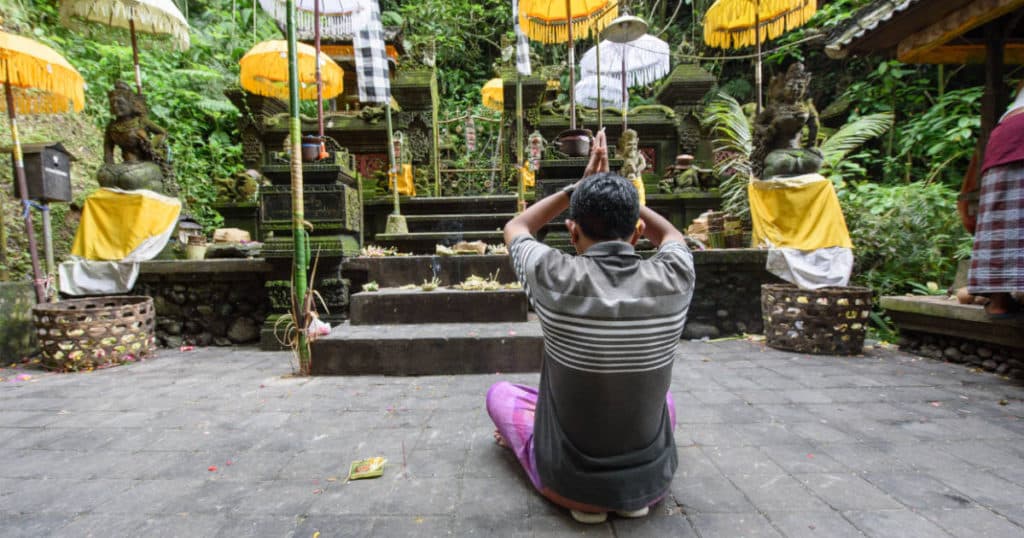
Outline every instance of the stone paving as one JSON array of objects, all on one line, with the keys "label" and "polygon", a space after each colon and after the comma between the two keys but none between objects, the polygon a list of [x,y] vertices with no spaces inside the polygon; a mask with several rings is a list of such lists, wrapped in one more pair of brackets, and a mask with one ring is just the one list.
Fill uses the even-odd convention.
[{"label": "stone paving", "polygon": [[[289,355],[245,349],[164,350],[153,360],[96,372],[61,375],[22,370],[0,369],[0,483],[0,533],[4,536],[315,536],[501,536],[855,537],[1024,537],[1024,386],[1004,378],[887,349],[870,349],[865,357],[843,358],[800,355],[773,350],[755,342],[737,340],[709,343],[683,342],[674,372],[673,390],[680,420],[676,435],[680,464],[670,495],[643,520],[610,519],[606,524],[586,528],[533,492],[510,452],[494,445],[482,400],[489,385],[500,378],[536,384],[537,374],[416,377],[290,377]],[[383,478],[345,483],[350,461],[379,454],[390,460]]]}]

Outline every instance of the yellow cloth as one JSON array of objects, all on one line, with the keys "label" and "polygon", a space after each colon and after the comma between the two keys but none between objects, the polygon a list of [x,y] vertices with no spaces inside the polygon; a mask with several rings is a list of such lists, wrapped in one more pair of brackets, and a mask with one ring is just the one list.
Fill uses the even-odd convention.
[{"label": "yellow cloth", "polygon": [[[630,180],[636,189],[638,193],[638,197],[640,206],[646,206],[646,195],[645,186],[642,179],[642,176],[634,176],[630,178]],[[642,224],[642,219],[638,219],[636,226],[636,229],[639,230]]]},{"label": "yellow cloth", "polygon": [[180,201],[148,191],[120,191],[108,189],[100,189],[86,199],[79,225],[72,248],[72,254],[90,260],[118,261],[124,259],[147,240],[165,234],[176,225],[181,207]]},{"label": "yellow cloth", "polygon": [[[401,168],[402,170],[399,182],[398,191],[400,195],[416,196],[415,184],[414,183],[411,164],[403,164]],[[393,172],[388,172],[388,189],[393,191],[395,180],[394,176],[397,175]]]},{"label": "yellow cloth", "polygon": [[753,181],[748,185],[748,189],[753,227],[753,243],[755,247],[767,240],[775,247],[805,250],[833,247],[853,247],[836,193],[831,182],[817,173],[783,180]]},{"label": "yellow cloth", "polygon": [[524,188],[533,188],[535,185],[535,171],[530,170],[528,166],[524,166],[520,168],[521,178]]}]

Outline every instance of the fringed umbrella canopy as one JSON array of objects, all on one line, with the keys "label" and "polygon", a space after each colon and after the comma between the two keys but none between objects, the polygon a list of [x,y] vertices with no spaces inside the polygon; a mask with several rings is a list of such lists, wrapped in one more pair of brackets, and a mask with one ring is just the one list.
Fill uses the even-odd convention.
[{"label": "fringed umbrella canopy", "polygon": [[[332,39],[338,39],[351,38],[355,31],[353,20],[356,13],[360,6],[359,0],[294,0],[295,10],[296,37],[303,40],[312,40],[314,36],[314,13],[318,2],[320,14],[320,36]],[[286,0],[259,0],[260,6],[282,26],[286,24]]]},{"label": "fringed umbrella canopy", "polygon": [[777,37],[783,33],[802,25],[815,14],[818,0],[717,0],[706,12],[704,22],[704,41],[711,46],[721,48],[739,48],[756,45],[757,37],[755,28],[760,31],[760,42]]},{"label": "fringed umbrella canopy", "polygon": [[[16,112],[33,114],[42,113],[57,113],[83,110],[85,101],[83,77],[59,54],[49,47],[33,40],[4,32],[0,32],[0,86],[9,80],[14,96],[14,104]],[[6,102],[0,98],[0,110],[6,111]]]},{"label": "fringed umbrella canopy", "polygon": [[[649,35],[645,35],[636,40],[621,44],[605,40],[600,43],[600,73],[602,77],[606,76],[619,78],[625,75],[627,87],[645,86],[667,75],[670,70],[670,47],[666,42]],[[596,46],[585,53],[580,62],[582,76],[597,75]]]},{"label": "fringed umbrella canopy", "polygon": [[575,40],[586,38],[590,30],[598,32],[619,15],[617,3],[611,0],[521,0],[519,4],[519,13],[520,25],[529,38],[546,44],[567,42],[569,37],[568,30],[570,20]]},{"label": "fringed umbrella canopy", "polygon": [[189,26],[184,16],[172,0],[61,0],[60,13],[62,21],[68,25],[74,18],[128,30],[133,23],[135,32],[157,35],[170,35],[179,50],[186,50],[190,47]]},{"label": "fringed umbrella canopy", "polygon": [[[240,61],[240,82],[243,89],[259,95],[284,99],[288,99],[288,75],[287,42],[283,40],[271,40],[259,43],[247,52]],[[315,63],[316,54],[313,47],[299,43],[297,48],[298,62],[298,76],[300,99],[307,100],[317,99]],[[338,96],[343,90],[343,69],[325,54],[320,54],[321,75],[323,82],[323,98],[328,99]]]},{"label": "fringed umbrella canopy", "polygon": [[500,78],[494,78],[487,82],[481,89],[482,100],[482,104],[489,109],[500,112],[504,109],[504,95],[503,80]]},{"label": "fringed umbrella canopy", "polygon": [[[624,104],[623,95],[620,89],[620,79],[607,77],[602,74],[599,80],[595,75],[585,75],[575,87],[575,95],[576,103],[587,108],[598,108],[598,85],[600,79],[600,91],[601,95],[600,108],[609,107],[622,109]],[[628,99],[628,93],[624,96]]]}]

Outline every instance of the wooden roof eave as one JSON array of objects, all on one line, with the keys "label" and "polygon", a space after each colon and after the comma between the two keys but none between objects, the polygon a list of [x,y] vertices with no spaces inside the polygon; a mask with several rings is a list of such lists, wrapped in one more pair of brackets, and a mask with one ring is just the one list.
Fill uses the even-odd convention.
[{"label": "wooden roof eave", "polygon": [[[984,44],[972,45],[957,45],[950,42],[972,30],[1024,7],[1024,0],[976,0],[962,8],[950,13],[941,19],[905,37],[896,47],[896,58],[905,63],[938,63],[945,58],[949,59],[940,63],[966,63],[960,60],[977,59],[978,63],[984,61]],[[1019,45],[1013,44],[1006,49],[1013,49],[1012,54],[1005,54],[1004,63],[1019,63]],[[977,51],[972,49],[977,49],[981,51],[979,59]],[[1018,61],[1011,61],[1016,57]]]}]

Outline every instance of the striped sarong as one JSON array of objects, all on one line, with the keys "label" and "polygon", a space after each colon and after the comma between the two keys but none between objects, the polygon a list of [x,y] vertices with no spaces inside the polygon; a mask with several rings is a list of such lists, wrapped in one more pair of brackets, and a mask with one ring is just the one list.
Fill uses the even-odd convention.
[{"label": "striped sarong", "polygon": [[987,294],[1003,292],[1024,292],[1024,160],[989,168],[983,175],[978,212],[978,216],[968,282],[968,291],[973,294]]}]

